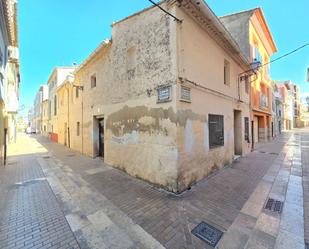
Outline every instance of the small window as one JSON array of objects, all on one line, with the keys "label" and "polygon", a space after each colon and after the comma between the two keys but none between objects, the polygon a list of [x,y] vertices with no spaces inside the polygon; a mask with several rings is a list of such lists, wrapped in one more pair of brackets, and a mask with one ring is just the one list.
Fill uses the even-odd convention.
[{"label": "small window", "polygon": [[79,90],[77,86],[75,89],[75,95],[76,99],[79,98]]},{"label": "small window", "polygon": [[230,63],[226,60],[224,60],[224,84],[226,85],[230,85]]},{"label": "small window", "polygon": [[181,86],[181,94],[180,98],[182,101],[191,102],[191,89],[187,87]]},{"label": "small window", "polygon": [[44,125],[44,132],[46,132],[46,125]]},{"label": "small window", "polygon": [[92,88],[96,87],[96,75],[95,74],[91,76],[91,88]]},{"label": "small window", "polygon": [[77,122],[77,136],[80,136],[80,122]]},{"label": "small window", "polygon": [[246,140],[249,144],[250,141],[249,136],[249,118],[247,117],[244,118],[245,124],[245,142]]},{"label": "small window", "polygon": [[137,47],[134,46],[130,47],[127,51],[127,70],[130,71],[135,69],[136,65],[136,48]]},{"label": "small window", "polygon": [[210,148],[214,148],[222,146],[224,146],[224,116],[222,115],[215,115],[209,114],[209,146]]},{"label": "small window", "polygon": [[171,101],[171,87],[170,85],[168,86],[162,86],[157,89],[158,98],[157,101],[158,103],[167,102]]}]

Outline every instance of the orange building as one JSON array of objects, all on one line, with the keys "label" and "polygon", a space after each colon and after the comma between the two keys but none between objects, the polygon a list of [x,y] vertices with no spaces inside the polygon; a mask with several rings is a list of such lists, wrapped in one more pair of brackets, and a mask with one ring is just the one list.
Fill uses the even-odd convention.
[{"label": "orange building", "polygon": [[[261,65],[267,64],[270,60],[271,55],[275,53],[277,49],[266,21],[261,8],[257,8],[250,10],[241,12],[225,16],[220,18],[221,21],[232,35],[249,61],[254,64]],[[265,142],[271,138],[272,129],[271,98],[271,89],[270,64],[260,67],[254,78],[251,81],[251,88],[252,130],[252,143]]]}]

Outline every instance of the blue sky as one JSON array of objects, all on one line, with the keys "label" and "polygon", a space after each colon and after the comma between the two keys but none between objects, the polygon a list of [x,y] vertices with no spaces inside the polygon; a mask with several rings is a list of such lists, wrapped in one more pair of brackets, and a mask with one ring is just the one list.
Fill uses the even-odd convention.
[{"label": "blue sky", "polygon": [[[81,63],[97,46],[103,39],[111,37],[111,23],[121,19],[151,5],[147,0],[123,1],[113,1],[91,0],[86,2],[81,0],[20,0],[19,5],[19,37],[21,60],[21,94],[20,105],[26,105],[24,113],[33,103],[34,96],[40,85],[46,82],[54,66],[70,65],[74,62]],[[277,54],[272,57],[273,59],[300,46],[309,41],[308,14],[309,4],[308,0],[287,1],[271,0],[206,0],[208,4],[218,16],[253,8],[258,6],[262,7],[278,49]],[[309,85],[306,81],[306,69],[309,65],[309,46],[303,50],[271,65],[271,71],[273,79],[283,80],[290,79],[301,86],[302,92],[309,94]]]}]

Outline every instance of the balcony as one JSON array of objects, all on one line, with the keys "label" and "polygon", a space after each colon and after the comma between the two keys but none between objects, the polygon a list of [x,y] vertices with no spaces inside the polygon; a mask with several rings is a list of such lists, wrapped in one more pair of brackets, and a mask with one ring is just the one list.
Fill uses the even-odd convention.
[{"label": "balcony", "polygon": [[263,109],[267,109],[268,107],[268,99],[267,95],[261,93],[260,98],[260,107]]}]

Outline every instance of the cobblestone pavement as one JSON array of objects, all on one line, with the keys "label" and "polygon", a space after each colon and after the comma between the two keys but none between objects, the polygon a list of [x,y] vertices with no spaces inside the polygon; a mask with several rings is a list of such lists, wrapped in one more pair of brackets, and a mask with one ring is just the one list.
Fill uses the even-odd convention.
[{"label": "cobblestone pavement", "polygon": [[78,244],[52,191],[45,177],[41,168],[37,162],[36,157],[30,153],[46,153],[45,149],[39,145],[35,148],[29,148],[28,144],[29,140],[21,140],[20,148],[27,148],[27,154],[23,154],[21,150],[11,148],[16,153],[12,153],[7,166],[6,167],[0,166],[0,249],[13,248],[79,248]]},{"label": "cobblestone pavement", "polygon": [[[31,179],[37,180],[23,183],[28,186],[40,186],[39,190],[34,188],[32,194],[38,201],[33,201],[33,210],[44,210],[44,201],[40,202],[40,198],[47,199],[54,204],[54,213],[65,226],[67,221],[81,248],[176,248],[212,248],[193,235],[190,231],[203,220],[225,233],[216,248],[239,248],[304,248],[304,218],[309,216],[303,209],[309,202],[302,194],[302,170],[305,176],[309,158],[304,153],[309,134],[309,130],[302,131],[285,133],[275,141],[261,146],[257,146],[256,151],[236,161],[230,166],[193,186],[191,190],[177,196],[154,187],[142,181],[129,176],[123,172],[108,166],[98,159],[91,159],[58,144],[52,143],[45,138],[38,136],[23,138],[29,145],[16,153],[29,153],[20,157],[24,164],[37,165],[22,170],[30,176],[24,180],[14,179],[4,186]],[[270,197],[284,202],[282,213],[276,214],[263,210],[265,200]],[[5,206],[1,206],[1,218],[9,210],[12,202]],[[1,200],[7,198],[5,193],[1,193]],[[46,194],[43,185],[47,188],[50,195]],[[71,244],[75,242],[71,232]],[[5,234],[1,228],[0,237]],[[305,189],[306,181],[304,176],[303,183]],[[32,171],[41,172],[36,175]],[[39,164],[44,174],[39,170]],[[50,186],[55,196],[50,192]],[[37,217],[36,212],[31,217]],[[19,185],[13,187],[19,189]],[[25,205],[31,205],[25,201]]]}]

